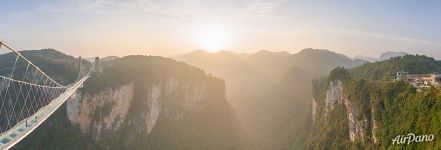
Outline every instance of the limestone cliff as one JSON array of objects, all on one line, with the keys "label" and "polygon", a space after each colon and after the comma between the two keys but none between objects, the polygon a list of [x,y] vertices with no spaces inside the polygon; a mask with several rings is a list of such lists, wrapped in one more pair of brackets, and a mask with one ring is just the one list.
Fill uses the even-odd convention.
[{"label": "limestone cliff", "polygon": [[[225,98],[225,86],[222,80],[208,75],[197,69],[181,64],[176,64],[184,68],[173,66],[166,68],[160,68],[159,63],[148,63],[140,68],[123,69],[124,72],[115,71],[122,67],[140,65],[136,63],[146,63],[141,60],[149,61],[149,56],[144,58],[138,56],[130,59],[123,58],[111,61],[105,66],[102,74],[91,78],[85,85],[84,89],[77,93],[66,104],[67,116],[72,125],[79,127],[83,135],[90,137],[104,146],[114,145],[116,147],[123,148],[184,149],[246,149],[250,148],[250,143],[242,130],[234,113]],[[123,79],[106,80],[118,75]],[[173,60],[160,60],[168,63]],[[150,59],[159,59],[155,57]]]},{"label": "limestone cliff", "polygon": [[[341,114],[346,116],[346,121],[349,136],[349,140],[352,142],[358,141],[367,142],[371,139],[376,143],[375,130],[377,127],[375,120],[372,118],[366,116],[366,114],[362,113],[361,109],[359,104],[357,104],[357,100],[350,99],[347,92],[344,88],[343,82],[340,80],[334,80],[329,82],[326,92],[325,100],[325,109],[323,116],[325,116],[325,120],[328,120],[327,115],[338,105],[343,105],[346,111],[344,112],[347,114]],[[315,110],[318,108],[314,108],[312,112],[313,116],[317,116]],[[375,113],[373,109],[371,109],[371,113]],[[314,98],[313,100],[313,104],[316,103]],[[329,121],[332,121],[332,118],[329,118]],[[372,135],[372,138],[367,136]],[[314,105],[313,105],[315,107],[319,107]],[[369,135],[366,134],[369,132]],[[371,129],[371,125],[373,128]]]},{"label": "limestone cliff", "polygon": [[330,81],[329,84],[330,84],[329,87],[326,92],[325,105],[326,103],[325,111],[325,115],[327,115],[327,113],[335,107],[335,105],[343,102],[343,86],[341,81],[340,80],[336,80],[334,81]]},{"label": "limestone cliff", "polygon": [[311,115],[312,113],[312,121],[315,122],[317,115],[316,117],[317,113],[317,109],[318,105],[314,97],[312,99],[311,109],[312,107],[311,111],[312,111]]},{"label": "limestone cliff", "polygon": [[[72,99],[68,101],[66,106],[67,110],[67,115],[69,119],[74,125],[78,125],[83,133],[90,133],[98,139],[102,136],[107,136],[116,134],[116,133],[126,118],[134,98],[134,83],[130,83],[113,89],[109,88],[94,94],[86,92],[82,95],[79,91]],[[174,121],[178,121],[184,118],[187,113],[195,112],[196,113],[200,111],[203,107],[201,102],[205,85],[204,81],[193,85],[187,84],[180,84],[175,78],[171,78],[157,85],[146,85],[141,97],[143,105],[145,109],[141,114],[144,126],[138,131],[141,133],[150,133],[154,128],[158,120],[159,116],[166,117]],[[178,105],[178,107],[172,107],[165,105],[172,102],[168,101],[174,95],[183,93],[181,98],[183,99],[172,105]],[[102,133],[106,133],[106,135],[102,135]]]},{"label": "limestone cliff", "polygon": [[[133,99],[133,83],[126,85],[124,85],[117,89],[108,89],[97,94],[92,95],[88,94],[83,95],[79,92],[75,94],[75,95],[72,99],[67,101],[66,107],[67,111],[67,115],[69,119],[73,124],[78,125],[83,133],[93,133],[96,138],[100,136],[103,131],[107,131],[107,133],[115,133],[121,125],[126,117],[130,106],[130,104]],[[104,108],[107,107],[111,110],[104,114],[99,111]],[[96,119],[93,118],[98,115],[100,116]]]}]

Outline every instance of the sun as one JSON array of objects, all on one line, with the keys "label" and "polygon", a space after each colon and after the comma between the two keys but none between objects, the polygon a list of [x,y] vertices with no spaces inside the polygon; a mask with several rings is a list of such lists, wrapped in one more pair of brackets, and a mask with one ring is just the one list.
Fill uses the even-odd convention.
[{"label": "sun", "polygon": [[198,33],[196,35],[196,41],[199,47],[200,48],[207,51],[212,52],[216,52],[225,48],[226,44],[227,44],[229,39],[229,35],[227,31],[223,28],[219,27],[205,27],[207,28],[202,28],[198,29]]}]

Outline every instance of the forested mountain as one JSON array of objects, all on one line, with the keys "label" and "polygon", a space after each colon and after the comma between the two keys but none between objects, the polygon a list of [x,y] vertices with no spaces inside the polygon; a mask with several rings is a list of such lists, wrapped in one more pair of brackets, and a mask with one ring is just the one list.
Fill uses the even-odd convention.
[{"label": "forested mountain", "polygon": [[[254,149],[250,139],[243,130],[234,111],[228,103],[225,96],[225,85],[223,80],[206,74],[200,69],[162,57],[148,56],[129,56],[121,58],[116,58],[102,63],[103,71],[99,74],[88,79],[82,88],[56,112],[38,128],[17,145],[12,148],[16,149]],[[42,67],[44,71],[51,72],[50,69],[55,67],[59,73],[50,75],[63,80],[70,78],[68,73],[72,73],[76,78],[77,72],[59,72],[63,69],[75,68],[75,63],[67,64],[59,62],[66,60],[76,60],[71,57],[54,50],[22,52],[37,63],[41,58],[46,62],[39,62],[38,65],[52,67],[48,68]]]},{"label": "forested mountain", "polygon": [[[40,50],[32,50],[20,51],[21,54],[43,70],[49,75],[54,77],[54,79],[61,83],[68,84],[73,82],[77,78],[79,69],[79,61],[78,59],[60,52],[53,49],[42,49]],[[0,74],[6,76],[10,76],[17,56],[13,53],[8,53],[0,55]],[[13,76],[14,79],[22,79],[23,72],[25,72],[27,66],[27,62],[22,59],[17,59],[16,65]],[[89,68],[91,64],[86,61],[82,61],[83,68]],[[61,76],[63,78],[57,78]]]},{"label": "forested mountain", "polygon": [[311,82],[313,78],[327,75],[332,69],[338,66],[342,66],[351,67],[361,65],[364,61],[355,61],[346,56],[328,50],[306,49],[296,54],[290,54],[286,52],[278,52],[262,51],[244,56],[243,54],[238,54],[231,52],[223,52],[213,53],[198,51],[182,55],[174,58],[196,66],[224,79],[226,83],[227,96],[232,105],[237,111],[240,121],[255,143],[262,149],[289,149],[292,145],[293,141],[298,141],[296,135],[302,132],[305,121],[310,111],[309,107],[312,87]]},{"label": "forested mountain", "polygon": [[393,57],[389,60],[378,62],[365,64],[359,67],[350,70],[354,75],[355,77],[375,80],[379,80],[383,79],[385,80],[389,80],[393,79],[398,71],[403,71],[416,74],[421,73],[432,73],[441,72],[441,65],[440,61],[436,60],[433,58],[422,55],[407,55],[400,57]]},{"label": "forested mountain", "polygon": [[[333,70],[328,77],[314,81],[312,104],[312,108],[310,123],[312,126],[305,127],[311,132],[305,136],[307,140],[303,143],[294,146],[293,149],[440,149],[440,139],[435,137],[441,134],[440,122],[441,114],[439,111],[441,104],[440,90],[433,87],[419,90],[410,84],[404,81],[394,81],[393,75],[398,71],[406,71],[410,73],[429,73],[441,71],[441,62],[430,57],[418,55],[407,55],[400,57],[396,57],[380,62],[370,63],[348,70],[340,67]],[[435,136],[434,141],[429,142],[402,144],[392,143],[395,138],[399,135],[407,136],[410,133],[417,135],[428,135],[432,134]]]},{"label": "forested mountain", "polygon": [[289,60],[293,65],[297,65],[303,68],[305,68],[311,70],[313,74],[315,74],[316,77],[320,77],[325,75],[329,73],[331,70],[337,66],[342,66],[350,68],[364,63],[367,61],[358,60],[354,60],[342,54],[339,54],[328,50],[320,49],[312,49],[308,48],[310,49],[305,49],[296,54],[292,55],[290,59]]},{"label": "forested mountain", "polygon": [[403,56],[407,55],[409,53],[402,52],[386,51],[388,52],[380,53],[382,54],[378,57],[377,58],[371,57],[360,55],[356,56],[355,58],[360,60],[364,60],[369,62],[373,62],[386,60],[392,58],[392,57]]}]

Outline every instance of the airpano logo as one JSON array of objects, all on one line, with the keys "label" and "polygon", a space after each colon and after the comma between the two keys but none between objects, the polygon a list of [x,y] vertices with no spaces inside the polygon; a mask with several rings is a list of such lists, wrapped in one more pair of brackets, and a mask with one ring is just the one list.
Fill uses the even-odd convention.
[{"label": "airpano logo", "polygon": [[433,134],[425,135],[415,135],[414,133],[410,133],[406,135],[408,136],[403,135],[399,135],[392,139],[393,145],[398,144],[405,144],[409,145],[409,144],[414,142],[417,143],[425,142],[429,142],[433,141],[434,137],[434,135]]}]

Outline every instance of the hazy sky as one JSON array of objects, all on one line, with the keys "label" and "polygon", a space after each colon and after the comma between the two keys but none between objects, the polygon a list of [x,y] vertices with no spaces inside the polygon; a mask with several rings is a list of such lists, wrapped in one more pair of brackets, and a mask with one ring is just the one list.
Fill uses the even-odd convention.
[{"label": "hazy sky", "polygon": [[304,48],[323,48],[353,56],[357,55],[376,56],[385,51],[401,51],[425,54],[441,58],[441,1],[367,0],[340,0],[336,1],[326,0],[319,1],[311,0],[206,0],[101,0],[2,0],[0,4],[0,39],[19,49],[29,49],[54,48],[76,56],[95,56],[139,54],[154,55],[170,55],[182,53],[209,46],[239,52],[252,52],[264,49],[268,50],[279,51],[283,50],[294,53]]}]

